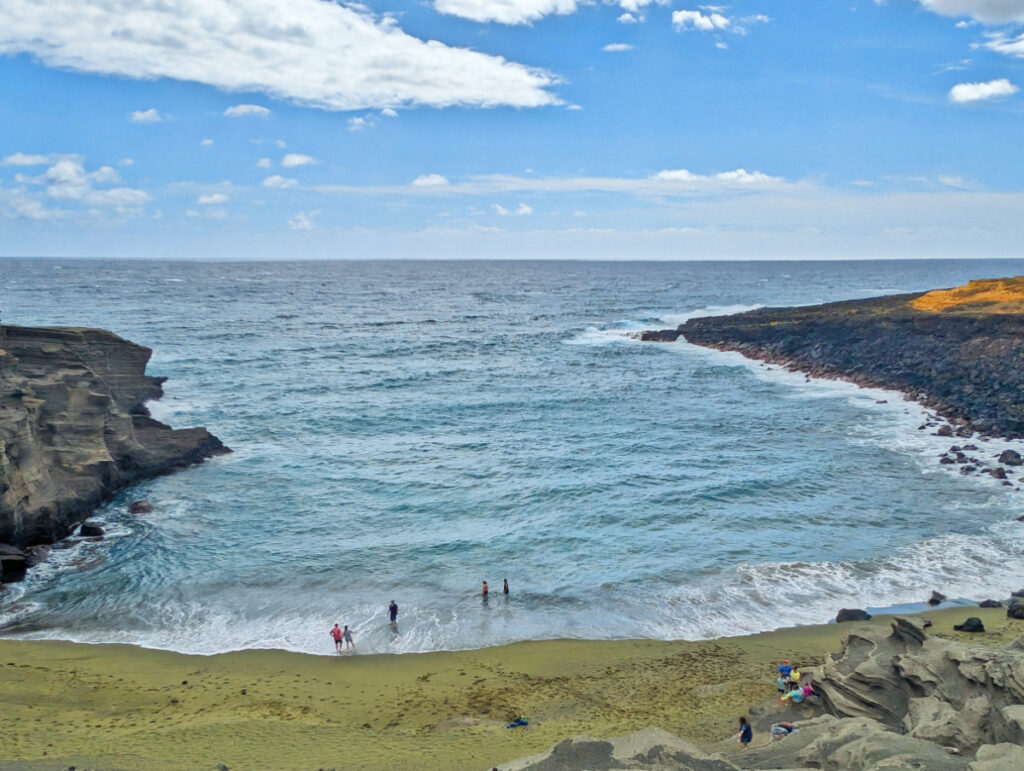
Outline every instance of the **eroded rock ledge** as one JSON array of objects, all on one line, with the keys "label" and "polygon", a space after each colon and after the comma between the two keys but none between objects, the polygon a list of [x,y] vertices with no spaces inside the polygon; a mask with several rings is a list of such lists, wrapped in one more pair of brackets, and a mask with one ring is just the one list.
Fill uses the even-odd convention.
[{"label": "eroded rock ledge", "polygon": [[778,364],[818,377],[847,379],[862,385],[900,390],[951,420],[964,422],[983,434],[1020,438],[1024,433],[1024,311],[1020,303],[1009,301],[1006,289],[994,293],[988,285],[1020,287],[1024,298],[1024,282],[1020,279],[973,283],[960,289],[841,302],[805,307],[757,310],[737,315],[691,319],[677,329],[644,332],[644,341],[673,341],[681,335],[687,342],[721,350],[737,351],[750,358]]},{"label": "eroded rock ledge", "polygon": [[[204,428],[176,430],[151,418],[144,402],[161,397],[163,379],[144,374],[152,351],[101,329],[0,327],[0,544],[22,547],[53,542],[68,535],[72,527],[121,488],[146,478],[165,474],[231,451]],[[14,557],[8,557],[3,564],[15,571]]]}]

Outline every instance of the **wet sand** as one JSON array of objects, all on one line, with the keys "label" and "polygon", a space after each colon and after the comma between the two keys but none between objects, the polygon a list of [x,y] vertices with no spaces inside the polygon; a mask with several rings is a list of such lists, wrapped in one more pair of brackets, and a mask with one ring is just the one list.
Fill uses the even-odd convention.
[{"label": "wet sand", "polygon": [[[831,624],[701,642],[621,641],[554,641],[521,643],[475,651],[396,655],[333,655],[325,632],[325,656],[272,651],[250,651],[202,657],[142,649],[131,646],[0,640],[0,767],[16,769],[216,769],[220,763],[230,769],[479,769],[543,750],[562,738],[584,733],[607,737],[655,725],[703,744],[717,743],[733,733],[737,716],[775,697],[774,669],[782,658],[809,667],[839,648],[841,638],[857,624]],[[933,633],[997,646],[1024,636],[1024,621],[1007,620],[1004,609],[953,608],[920,614],[934,621]],[[972,636],[951,631],[968,616],[982,617],[988,632]],[[530,719],[530,728],[507,730],[503,725],[523,713]],[[888,624],[888,617],[877,617],[869,624]]]}]

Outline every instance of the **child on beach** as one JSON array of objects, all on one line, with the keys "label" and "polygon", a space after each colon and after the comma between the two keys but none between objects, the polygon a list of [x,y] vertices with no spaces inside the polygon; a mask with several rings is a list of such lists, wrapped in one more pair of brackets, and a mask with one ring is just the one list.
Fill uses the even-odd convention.
[{"label": "child on beach", "polygon": [[349,628],[346,624],[343,631],[343,637],[346,644],[346,649],[350,647],[353,651],[355,647],[351,630]]},{"label": "child on beach", "polygon": [[489,589],[487,581],[483,581],[482,590],[482,596],[486,598],[487,597],[489,593]]},{"label": "child on beach", "polygon": [[334,640],[336,651],[340,652],[342,648],[343,633],[338,624],[336,623],[330,631],[331,636]]},{"label": "child on beach", "polygon": [[752,729],[745,716],[739,718],[740,731],[738,739],[740,745],[742,746],[744,750],[748,749],[753,736]]}]

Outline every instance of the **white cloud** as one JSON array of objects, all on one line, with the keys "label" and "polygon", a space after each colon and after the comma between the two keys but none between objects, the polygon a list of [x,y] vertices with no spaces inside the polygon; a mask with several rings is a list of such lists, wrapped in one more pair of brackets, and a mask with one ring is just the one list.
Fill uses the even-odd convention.
[{"label": "white cloud", "polygon": [[[130,116],[131,121],[137,123],[156,123],[164,121],[165,117],[158,112],[154,107],[143,111],[133,111]],[[0,50],[3,47],[2,32],[0,32]],[[2,18],[2,13],[0,13],[0,18]]]},{"label": "white cloud", "polygon": [[286,188],[293,187],[298,185],[298,180],[283,177],[279,175],[272,175],[264,179],[263,186],[273,188]]},{"label": "white cloud", "polygon": [[418,176],[411,184],[415,187],[436,187],[449,185],[449,182],[447,178],[439,174],[432,173],[430,174]]},{"label": "white cloud", "polygon": [[230,200],[228,196],[222,193],[214,193],[201,195],[197,198],[197,204],[202,205],[217,205],[225,203]]},{"label": "white cloud", "polygon": [[968,103],[1003,98],[1015,93],[1020,89],[1005,78],[984,82],[969,82],[957,84],[950,89],[948,97],[951,101],[957,103]]},{"label": "white cloud", "polygon": [[381,116],[386,117],[395,118],[393,117],[398,117],[398,112],[395,110],[390,108],[386,108],[380,111]]},{"label": "white cloud", "polygon": [[134,159],[130,158],[131,157],[127,157],[119,161],[119,165],[123,167],[129,167],[134,165],[135,163]]},{"label": "white cloud", "polygon": [[997,24],[1024,21],[1024,0],[919,0],[920,4],[933,12],[950,17],[967,17],[986,24]]},{"label": "white cloud", "polygon": [[296,153],[289,153],[284,156],[281,161],[281,165],[286,168],[291,168],[314,164],[318,163],[316,159],[309,155]]},{"label": "white cloud", "polygon": [[531,215],[534,211],[532,207],[524,203],[520,203],[515,210],[515,214],[518,216],[526,216]]},{"label": "white cloud", "polygon": [[3,160],[3,165],[26,166],[46,165],[52,161],[52,156],[39,154],[29,154],[19,152],[6,156]]},{"label": "white cloud", "polygon": [[271,112],[271,110],[263,106],[251,104],[238,104],[224,109],[223,116],[234,118],[247,117],[267,117]]},{"label": "white cloud", "polygon": [[214,144],[214,140],[213,140],[209,138],[205,138],[201,140],[201,146],[211,146]]},{"label": "white cloud", "polygon": [[348,129],[351,131],[358,131],[367,128],[371,128],[376,125],[375,121],[369,117],[362,117],[359,116],[355,117],[349,118],[348,123]]},{"label": "white cloud", "polygon": [[756,186],[775,185],[783,182],[783,178],[771,176],[760,172],[749,172],[742,168],[734,170],[722,172],[711,175],[702,175],[693,173],[686,169],[666,170],[661,171],[651,177],[655,181],[701,185],[719,183],[732,186]]},{"label": "white cloud", "polygon": [[512,25],[525,24],[549,15],[566,15],[576,12],[579,0],[434,0],[434,7],[438,12],[480,22],[495,22]]},{"label": "white cloud", "polygon": [[[419,39],[403,32],[392,15],[376,16],[365,5],[307,0],[163,0],[141,3],[136,0],[5,0],[0,5],[0,55],[28,54],[50,67],[142,79],[166,78],[202,83],[231,92],[255,92],[326,110],[376,109],[406,105],[491,107],[501,105],[532,107],[561,103],[548,89],[558,81],[551,73],[475,51]],[[576,0],[555,0],[574,5]]]},{"label": "white cloud", "polygon": [[633,50],[634,46],[624,43],[613,43],[605,45],[601,50],[605,52],[624,52]]},{"label": "white cloud", "polygon": [[989,40],[983,44],[985,48],[1005,55],[1020,58],[1024,58],[1024,34],[1020,34],[1015,37],[1002,32],[998,32],[989,34]]},{"label": "white cloud", "polygon": [[272,159],[264,157],[259,159],[256,164],[258,168],[272,168]]},{"label": "white cloud", "polygon": [[292,218],[288,220],[288,225],[292,230],[305,231],[311,231],[316,228],[316,224],[314,218],[320,214],[320,209],[307,212],[297,212]]},{"label": "white cloud", "polygon": [[713,10],[706,14],[698,10],[678,10],[673,12],[671,17],[673,25],[678,30],[694,29],[704,31],[723,30],[729,27],[731,22],[729,18]]},{"label": "white cloud", "polygon": [[282,149],[286,147],[287,147],[287,143],[283,140],[279,139],[275,139],[275,143],[277,147]]},{"label": "white cloud", "polygon": [[632,13],[626,12],[617,17],[616,21],[621,24],[633,24],[643,22],[643,17],[634,16]]},{"label": "white cloud", "polygon": [[[150,195],[144,191],[124,186],[100,188],[98,186],[117,184],[122,181],[118,172],[110,166],[103,166],[91,172],[86,171],[80,156],[69,155],[58,158],[42,175],[32,178],[22,177],[21,182],[41,190],[47,198],[94,207],[112,207],[127,214],[129,209],[136,209],[151,199]],[[27,191],[25,195],[34,195]]]}]

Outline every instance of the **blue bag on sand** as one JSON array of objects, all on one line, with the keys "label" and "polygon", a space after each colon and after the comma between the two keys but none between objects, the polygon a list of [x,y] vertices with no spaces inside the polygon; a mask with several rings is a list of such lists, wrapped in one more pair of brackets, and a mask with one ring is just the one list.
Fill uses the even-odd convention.
[{"label": "blue bag on sand", "polygon": [[518,727],[528,726],[528,722],[524,715],[516,721],[508,724],[506,726],[507,729]]}]

